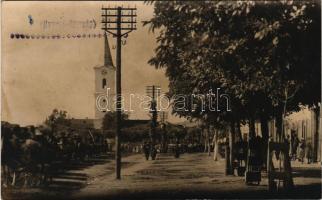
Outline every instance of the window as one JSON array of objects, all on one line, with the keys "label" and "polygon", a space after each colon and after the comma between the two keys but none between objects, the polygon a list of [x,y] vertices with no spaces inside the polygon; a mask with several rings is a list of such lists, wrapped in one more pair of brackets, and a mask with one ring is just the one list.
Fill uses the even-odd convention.
[{"label": "window", "polygon": [[102,80],[102,88],[104,89],[106,87],[107,83],[105,78],[103,79]]}]

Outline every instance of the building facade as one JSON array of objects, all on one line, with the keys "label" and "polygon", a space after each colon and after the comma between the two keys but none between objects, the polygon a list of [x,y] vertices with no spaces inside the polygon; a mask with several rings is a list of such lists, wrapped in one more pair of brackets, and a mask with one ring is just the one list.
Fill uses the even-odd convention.
[{"label": "building facade", "polygon": [[[312,147],[313,159],[316,161],[322,161],[321,151],[322,153],[321,123],[321,117],[318,112],[312,109],[305,108],[299,112],[292,115],[288,117],[284,120],[284,132],[286,136],[291,135],[291,131],[295,132],[299,140],[304,140],[306,145]],[[277,138],[276,128],[275,124],[275,120],[271,120],[269,123],[269,132],[271,137],[275,139]]]}]

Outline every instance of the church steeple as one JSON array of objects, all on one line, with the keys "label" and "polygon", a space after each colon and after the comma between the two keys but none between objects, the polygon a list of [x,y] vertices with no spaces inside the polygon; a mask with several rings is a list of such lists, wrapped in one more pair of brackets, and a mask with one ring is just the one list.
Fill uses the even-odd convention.
[{"label": "church steeple", "polygon": [[113,62],[109,46],[107,34],[105,31],[104,36],[104,66],[107,67],[111,67],[115,66],[113,64]]},{"label": "church steeple", "polygon": [[[94,127],[99,129],[102,125],[102,122],[107,110],[114,110],[113,104],[115,97],[115,86],[116,70],[113,64],[113,60],[109,46],[107,34],[105,32],[104,37],[104,59],[103,64],[96,65],[94,68],[94,76],[95,80],[94,97],[95,118]],[[108,96],[107,94],[108,91]]]}]

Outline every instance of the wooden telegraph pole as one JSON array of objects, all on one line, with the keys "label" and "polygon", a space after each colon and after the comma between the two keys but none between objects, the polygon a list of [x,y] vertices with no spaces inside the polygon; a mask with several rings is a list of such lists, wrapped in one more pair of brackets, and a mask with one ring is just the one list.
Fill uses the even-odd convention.
[{"label": "wooden telegraph pole", "polygon": [[165,123],[168,118],[168,113],[164,111],[161,111],[159,115],[160,115],[160,119],[161,123]]},{"label": "wooden telegraph pole", "polygon": [[106,8],[102,7],[102,30],[112,35],[117,38],[116,63],[116,101],[117,99],[116,106],[116,127],[115,140],[116,150],[115,154],[116,170],[116,179],[121,179],[121,162],[120,141],[120,137],[122,124],[121,111],[122,113],[121,90],[121,53],[122,37],[127,38],[128,34],[129,33],[136,29],[136,8],[132,8],[128,7],[128,8],[119,7],[109,8],[111,7]]},{"label": "wooden telegraph pole", "polygon": [[160,86],[151,85],[153,86],[148,86],[146,87],[146,91],[147,95],[151,97],[152,98],[151,103],[150,113],[152,114],[151,120],[150,133],[151,146],[154,146],[155,128],[156,130],[157,122],[157,98],[160,94],[160,90],[161,90]]},{"label": "wooden telegraph pole", "polygon": [[162,111],[159,113],[160,117],[161,125],[162,133],[161,150],[162,153],[166,153],[167,151],[167,135],[166,124],[165,124],[168,117],[168,113],[164,111]]}]

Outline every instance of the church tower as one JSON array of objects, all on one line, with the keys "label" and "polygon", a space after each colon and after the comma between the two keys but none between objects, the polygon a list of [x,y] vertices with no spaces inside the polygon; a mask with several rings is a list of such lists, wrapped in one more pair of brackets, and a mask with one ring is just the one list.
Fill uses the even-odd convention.
[{"label": "church tower", "polygon": [[115,76],[116,70],[114,66],[108,41],[107,35],[105,32],[104,37],[104,64],[100,66],[94,66],[95,80],[95,115],[94,128],[102,128],[102,120],[107,110],[108,111],[115,111],[114,105],[115,93]]}]

